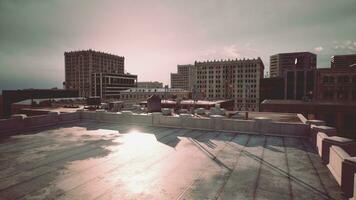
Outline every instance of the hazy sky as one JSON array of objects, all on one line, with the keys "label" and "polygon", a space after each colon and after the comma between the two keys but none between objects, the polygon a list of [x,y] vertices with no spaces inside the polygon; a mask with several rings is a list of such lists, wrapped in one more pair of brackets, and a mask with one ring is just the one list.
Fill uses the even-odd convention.
[{"label": "hazy sky", "polygon": [[269,56],[276,53],[295,51],[311,51],[318,54],[318,67],[329,67],[330,56],[336,54],[356,53],[356,0],[198,0],[53,0],[0,0],[0,89],[61,87],[64,80],[64,51],[87,49],[93,49],[112,53],[125,57],[125,71],[138,75],[139,81],[159,80],[169,84],[171,72],[176,72],[176,65],[192,63],[196,60],[231,58],[245,58],[262,57],[267,71],[269,67]]}]

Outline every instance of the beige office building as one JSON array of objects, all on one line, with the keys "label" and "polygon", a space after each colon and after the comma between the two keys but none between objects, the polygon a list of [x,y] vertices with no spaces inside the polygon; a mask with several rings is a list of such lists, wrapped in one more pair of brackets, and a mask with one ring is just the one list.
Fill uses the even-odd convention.
[{"label": "beige office building", "polygon": [[198,93],[198,98],[201,99],[212,100],[231,99],[235,99],[235,109],[240,110],[259,111],[260,91],[260,81],[263,77],[264,69],[264,65],[261,59],[257,57],[257,59],[226,60],[216,61],[195,62],[196,72],[196,89]]},{"label": "beige office building", "polygon": [[196,77],[196,70],[195,66],[191,64],[186,64],[188,65],[178,65],[177,68],[177,73],[171,73],[171,88],[178,88],[190,91],[192,91],[193,88],[196,81],[195,79]]}]

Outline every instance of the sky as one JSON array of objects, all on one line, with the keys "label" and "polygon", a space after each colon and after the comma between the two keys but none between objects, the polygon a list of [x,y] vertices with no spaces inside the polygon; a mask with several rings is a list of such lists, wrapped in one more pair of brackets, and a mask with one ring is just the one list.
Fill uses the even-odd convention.
[{"label": "sky", "polygon": [[125,71],[138,76],[138,81],[159,81],[170,84],[170,73],[175,73],[177,64],[192,64],[196,61],[234,58],[254,58],[261,57],[265,66],[265,72],[269,70],[269,56],[277,53],[299,51],[309,51],[318,54],[318,67],[329,67],[331,55],[356,53],[356,0],[139,0],[0,0],[0,89],[51,88],[56,87],[61,88],[64,80],[64,51],[91,49],[107,52],[125,57]]}]

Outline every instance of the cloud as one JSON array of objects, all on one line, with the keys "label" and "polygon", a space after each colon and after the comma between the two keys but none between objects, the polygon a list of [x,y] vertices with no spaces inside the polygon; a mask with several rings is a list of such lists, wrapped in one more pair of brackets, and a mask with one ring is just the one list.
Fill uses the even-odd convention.
[{"label": "cloud", "polygon": [[334,45],[333,48],[335,52],[335,53],[344,54],[352,54],[356,53],[356,41],[349,40],[345,40],[345,41],[338,42],[340,41],[334,41]]},{"label": "cloud", "polygon": [[323,49],[323,47],[321,46],[317,47],[316,48],[315,46],[314,51],[319,52],[321,52]]},{"label": "cloud", "polygon": [[237,59],[248,58],[255,58],[261,56],[260,54],[261,54],[259,50],[253,47],[250,43],[246,43],[245,45],[232,44],[209,49],[202,52],[202,55],[203,59],[234,59],[239,58]]}]

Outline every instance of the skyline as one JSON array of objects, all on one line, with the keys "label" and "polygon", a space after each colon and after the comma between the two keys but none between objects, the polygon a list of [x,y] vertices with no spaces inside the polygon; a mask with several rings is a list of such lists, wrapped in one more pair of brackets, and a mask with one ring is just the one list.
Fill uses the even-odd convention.
[{"label": "skyline", "polygon": [[[175,73],[177,64],[192,64],[196,61],[220,59],[253,58],[261,57],[265,66],[265,72],[269,70],[269,55],[280,53],[298,51],[308,51],[318,54],[318,67],[330,67],[330,59],[332,55],[356,53],[355,25],[356,15],[353,11],[356,6],[356,2],[351,0],[335,1],[328,0],[306,1],[291,1],[281,2],[277,0],[265,2],[261,0],[252,1],[224,1],[223,3],[211,0],[190,2],[186,1],[120,1],[60,1],[18,1],[0,0],[0,25],[7,28],[0,29],[0,89],[43,88],[61,87],[64,80],[64,52],[86,49],[93,49],[125,57],[125,68],[127,72],[138,75],[138,81],[159,81],[169,85],[170,73]],[[279,10],[275,10],[278,5]]]}]

